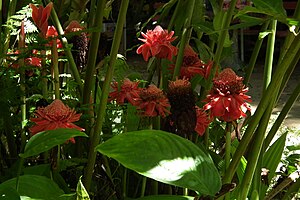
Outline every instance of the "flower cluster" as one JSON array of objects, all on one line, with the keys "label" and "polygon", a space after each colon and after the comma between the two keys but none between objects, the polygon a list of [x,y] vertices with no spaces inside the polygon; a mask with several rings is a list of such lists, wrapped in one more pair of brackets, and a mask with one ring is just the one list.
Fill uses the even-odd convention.
[{"label": "flower cluster", "polygon": [[[60,100],[54,100],[51,104],[45,107],[40,107],[35,111],[35,115],[36,117],[30,119],[30,121],[34,122],[36,124],[30,128],[30,132],[34,135],[40,132],[50,130],[54,130],[60,128],[65,128],[76,129],[80,131],[83,131],[84,129],[72,123],[78,121],[80,118],[81,114],[76,114],[75,110],[71,109],[67,106],[63,104],[64,103]],[[71,137],[70,141],[75,144],[75,139]]]},{"label": "flower cluster", "polygon": [[249,91],[248,90],[243,83],[243,78],[236,75],[234,71],[230,68],[226,68],[215,78],[213,83],[213,87],[206,99],[207,104],[204,107],[205,110],[210,110],[211,117],[216,117],[223,121],[230,122],[246,116],[245,112],[250,109],[249,105],[245,102],[251,102],[250,97],[244,94]]}]

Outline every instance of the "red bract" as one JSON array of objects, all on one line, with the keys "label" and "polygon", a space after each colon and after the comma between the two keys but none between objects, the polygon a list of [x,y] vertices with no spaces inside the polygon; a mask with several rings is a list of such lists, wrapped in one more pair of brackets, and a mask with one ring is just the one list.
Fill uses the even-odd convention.
[{"label": "red bract", "polygon": [[167,115],[165,114],[170,114],[170,111],[168,109],[170,106],[169,102],[165,95],[164,96],[163,91],[158,88],[154,85],[149,85],[148,88],[144,88],[144,89],[140,91],[140,103],[137,107],[142,111],[142,115],[144,116],[153,117],[161,115],[160,116],[164,117]]},{"label": "red bract", "polygon": [[[68,106],[64,105],[62,101],[58,100],[54,100],[51,104],[46,107],[39,107],[35,112],[35,114],[36,118],[31,118],[30,120],[36,124],[28,130],[30,130],[30,131],[33,135],[43,131],[52,130],[60,128],[65,128],[76,129],[81,131],[85,130],[84,129],[72,123],[79,120],[81,115],[82,114],[76,114],[75,110],[74,109],[70,109]],[[75,144],[75,139],[71,137],[70,141]]]},{"label": "red bract", "polygon": [[114,100],[119,104],[122,105],[125,103],[129,102],[133,105],[137,105],[137,103],[140,98],[139,94],[140,88],[138,88],[139,82],[133,82],[126,78],[123,82],[121,86],[120,87],[118,82],[113,82],[111,86],[114,90],[114,91],[109,94],[110,98],[109,97],[109,101]]},{"label": "red bract", "polygon": [[51,41],[51,38],[55,39],[56,38],[57,49],[58,48],[62,48],[62,44],[60,40],[58,39],[57,38],[58,34],[56,28],[53,26],[48,26],[47,32],[46,34],[46,38],[50,38],[49,45],[51,46],[53,45],[53,41]]},{"label": "red bract", "polygon": [[205,101],[208,102],[204,107],[205,110],[210,110],[211,116],[216,117],[223,121],[230,122],[246,116],[245,111],[251,109],[245,101],[251,102],[250,97],[244,94],[249,91],[243,84],[243,78],[236,75],[232,69],[228,68],[222,71],[217,77],[214,81],[212,90],[210,92]]},{"label": "red bract", "polygon": [[[41,67],[41,61],[42,59],[38,57],[34,56],[38,54],[37,50],[33,50],[32,53],[33,55],[29,57],[24,59],[24,61],[27,66],[40,67]],[[10,66],[13,68],[19,68],[19,66],[18,61],[17,63],[18,58],[10,57],[7,59],[9,60],[13,63]],[[15,54],[17,57],[20,53],[19,49],[14,52],[10,52],[7,54]]]},{"label": "red bract", "polygon": [[172,60],[172,56],[175,56],[177,53],[177,48],[170,43],[176,39],[176,37],[173,37],[174,33],[174,31],[168,32],[168,30],[164,30],[161,26],[155,26],[157,27],[153,30],[147,30],[146,34],[142,32],[141,34],[145,39],[138,38],[142,41],[146,43],[142,45],[136,50],[137,54],[142,54],[145,61],[148,61],[149,57],[165,58],[169,60]]},{"label": "red bract", "polygon": [[46,33],[48,28],[48,19],[50,15],[52,7],[53,7],[53,3],[51,2],[44,8],[41,4],[38,8],[33,4],[29,4],[29,5],[32,10],[32,18],[34,22],[38,28],[41,32],[43,37],[46,37]]},{"label": "red bract", "polygon": [[197,106],[196,107],[197,122],[196,125],[195,130],[200,136],[204,136],[203,135],[210,122],[210,120],[209,120],[207,115],[205,111]]}]

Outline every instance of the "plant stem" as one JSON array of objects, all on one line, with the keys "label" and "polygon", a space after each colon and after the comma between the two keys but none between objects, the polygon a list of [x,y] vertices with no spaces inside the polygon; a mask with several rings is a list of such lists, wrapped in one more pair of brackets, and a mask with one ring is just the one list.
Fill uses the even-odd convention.
[{"label": "plant stem", "polygon": [[184,55],[184,51],[185,47],[188,42],[189,36],[191,32],[192,28],[190,25],[191,25],[191,21],[193,14],[195,2],[195,0],[190,0],[189,2],[189,6],[187,9],[188,14],[185,22],[181,38],[180,42],[179,49],[177,57],[174,71],[172,79],[175,80],[177,76],[178,77],[180,73],[180,69],[182,64]]},{"label": "plant stem", "polygon": [[141,196],[139,197],[144,197],[146,188],[147,178],[148,177],[143,176],[142,179],[141,193]]},{"label": "plant stem", "polygon": [[[263,39],[260,39],[258,36],[258,39],[257,39],[253,50],[251,56],[248,66],[246,70],[246,72],[244,80],[244,84],[247,85],[248,85],[250,78],[252,74],[253,70],[255,66],[256,61],[263,42]],[[270,21],[268,21],[263,24],[263,25],[260,32],[262,32],[266,31],[269,25]]]},{"label": "plant stem", "polygon": [[71,69],[73,75],[75,80],[78,85],[80,93],[81,95],[83,92],[83,84],[82,84],[80,76],[75,62],[73,56],[71,52],[71,49],[66,38],[66,37],[62,36],[64,35],[64,31],[59,20],[56,12],[54,8],[52,8],[51,13],[51,17],[54,24],[57,29],[58,34],[61,36],[61,40],[64,47],[64,51],[68,60],[70,69]]},{"label": "plant stem", "polygon": [[45,50],[41,50],[41,58],[42,56],[41,65],[42,63],[41,76],[42,92],[43,98],[46,99],[47,99],[48,95],[48,82],[47,75],[46,58],[46,52]]},{"label": "plant stem", "polygon": [[269,84],[270,84],[272,73],[273,58],[275,45],[276,31],[277,20],[272,20],[271,25],[271,32],[268,37],[268,40],[266,54],[266,58],[265,62],[264,71],[263,93],[265,93],[266,90]]},{"label": "plant stem", "polygon": [[98,4],[96,14],[96,20],[94,26],[93,24],[93,28],[96,28],[100,30],[96,32],[93,32],[91,36],[91,40],[88,55],[87,66],[86,70],[85,81],[83,92],[83,104],[85,105],[89,103],[90,99],[91,92],[94,73],[98,51],[99,43],[101,35],[102,26],[103,22],[104,8],[105,8],[106,0],[100,0]]},{"label": "plant stem", "polygon": [[279,66],[276,70],[269,86],[262,98],[254,114],[250,119],[249,124],[239,145],[233,156],[232,160],[229,167],[230,171],[225,174],[224,179],[226,182],[230,182],[237,168],[239,162],[241,158],[245,152],[249,143],[250,142],[257,125],[259,122],[265,110],[268,106],[270,101],[277,96],[279,89],[277,86],[281,84],[282,78],[298,51],[300,47],[300,36],[297,36],[294,41],[294,45],[292,45],[286,54],[283,59],[278,65]]},{"label": "plant stem", "polygon": [[[231,154],[231,125],[233,125],[229,122],[227,122],[226,129],[226,135],[225,152],[225,175],[228,170],[229,164],[230,164]],[[230,199],[230,193],[227,193],[225,196],[225,198],[226,200]]]},{"label": "plant stem", "polygon": [[58,62],[58,58],[57,45],[56,38],[51,41],[53,42],[52,45],[51,53],[52,57],[52,63],[54,74],[54,89],[55,99],[60,99],[60,92],[59,75]]},{"label": "plant stem", "polygon": [[182,2],[182,0],[178,0],[177,3],[176,7],[175,8],[174,12],[168,25],[168,31],[171,31],[173,27],[175,19],[176,19],[177,16],[178,18],[178,13],[181,8]]},{"label": "plant stem", "polygon": [[212,78],[213,80],[215,73],[216,75],[217,67],[219,66],[222,53],[226,37],[228,33],[228,28],[230,25],[234,11],[237,0],[233,0],[230,2],[230,6],[225,15],[224,21],[223,21],[221,29],[219,33],[218,42],[216,51],[213,61],[214,61],[210,76],[208,81],[209,85],[209,89],[211,88],[213,83]]},{"label": "plant stem", "polygon": [[105,117],[107,101],[109,92],[109,89],[113,74],[114,70],[114,66],[117,58],[117,55],[121,40],[123,31],[123,26],[126,19],[126,15],[129,2],[129,0],[123,0],[121,3],[118,19],[114,35],[111,52],[110,53],[110,58],[109,65],[104,82],[103,87],[101,98],[96,121],[93,137],[90,137],[90,147],[88,157],[88,161],[87,166],[85,170],[85,176],[84,183],[87,190],[89,191],[93,174],[96,157],[97,152],[95,151],[95,147],[100,143],[100,137],[102,129],[104,117]]}]

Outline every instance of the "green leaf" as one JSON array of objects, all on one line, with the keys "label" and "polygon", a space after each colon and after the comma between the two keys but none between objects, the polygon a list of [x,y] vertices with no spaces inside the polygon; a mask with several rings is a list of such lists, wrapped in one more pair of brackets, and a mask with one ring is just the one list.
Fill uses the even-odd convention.
[{"label": "green leaf", "polygon": [[23,154],[20,154],[21,157],[26,158],[32,156],[37,155],[50,149],[53,147],[64,143],[71,138],[79,136],[88,137],[85,133],[75,129],[69,129],[65,128],[67,129],[60,129],[52,130],[41,132],[31,137],[27,144],[26,143],[25,149]]},{"label": "green leaf", "polygon": [[79,179],[79,181],[77,185],[76,194],[77,198],[76,196],[76,200],[90,200],[89,194],[88,193],[83,184],[81,180],[82,176]]},{"label": "green leaf", "polygon": [[14,189],[16,188],[6,187],[1,187],[1,184],[0,186],[0,200],[20,200],[20,196],[18,192]]},{"label": "green leaf", "polygon": [[266,11],[270,14],[268,15],[273,15],[286,16],[286,12],[283,6],[283,4],[282,0],[253,0],[255,7],[261,10]]},{"label": "green leaf", "polygon": [[262,32],[259,33],[259,38],[260,40],[264,38],[270,34],[271,33],[273,32],[269,30],[266,31]]},{"label": "green leaf", "polygon": [[136,199],[139,200],[194,200],[195,198],[196,197],[187,196],[183,196],[167,195],[157,195],[153,196],[148,196]]},{"label": "green leaf", "polygon": [[274,175],[277,167],[281,159],[285,144],[287,133],[288,132],[286,132],[277,139],[269,148],[265,153],[263,157],[263,160],[262,167],[269,169],[269,176],[271,179]]},{"label": "green leaf", "polygon": [[194,190],[200,192],[201,194],[214,196],[221,189],[221,181],[220,176],[210,156],[193,143],[190,141],[171,133],[158,130],[144,130],[140,131],[129,132],[118,135],[103,143],[97,146],[96,150],[105,155],[118,161],[126,167],[135,171],[145,176],[161,182]]},{"label": "green leaf", "polygon": [[[23,200],[26,196],[32,199],[55,200],[59,199],[60,196],[64,194],[62,190],[56,185],[57,184],[50,179],[49,179],[43,176],[31,175],[24,175],[19,177],[19,187],[18,192],[22,197]],[[16,178],[14,178],[4,182],[0,185],[0,191],[4,188],[13,188],[13,190],[16,186]]]},{"label": "green leaf", "polygon": [[293,145],[285,147],[290,151],[293,151],[300,150],[300,144],[296,144],[298,145]]}]

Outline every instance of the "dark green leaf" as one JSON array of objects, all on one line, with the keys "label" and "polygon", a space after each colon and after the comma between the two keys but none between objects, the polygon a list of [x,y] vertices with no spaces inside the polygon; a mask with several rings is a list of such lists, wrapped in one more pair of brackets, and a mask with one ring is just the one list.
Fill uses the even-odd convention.
[{"label": "dark green leaf", "polygon": [[284,9],[282,0],[253,0],[254,6],[261,10],[263,10],[269,13],[269,15],[273,15],[286,16],[286,14],[285,9]]},{"label": "dark green leaf", "polygon": [[0,200],[20,200],[20,196],[19,193],[14,189],[16,188],[6,187],[2,187],[0,184]]},{"label": "dark green leaf", "polygon": [[139,200],[193,200],[196,198],[194,197],[187,196],[183,196],[167,195],[159,195],[155,196],[149,196],[136,199]]},{"label": "dark green leaf", "polygon": [[76,200],[90,200],[89,194],[88,193],[83,184],[81,180],[82,176],[79,179],[79,181],[77,185],[76,194],[77,197]]},{"label": "dark green leaf", "polygon": [[[19,177],[19,187],[18,192],[23,199],[23,197],[28,197],[36,199],[51,200],[55,200],[59,199],[60,196],[64,194],[62,190],[56,185],[56,183],[49,179],[43,176],[31,175],[24,175]],[[6,181],[0,185],[0,191],[4,188],[15,188],[16,186],[16,178],[14,178],[7,181]]]},{"label": "dark green leaf", "polygon": [[221,181],[220,176],[210,156],[193,143],[185,139],[174,134],[158,130],[144,130],[140,131],[130,132],[118,135],[107,141],[97,146],[96,149],[101,153],[117,160],[126,167],[135,171],[147,177],[169,184],[191,189],[199,192],[202,194],[214,196],[221,189]]},{"label": "dark green leaf", "polygon": [[37,155],[50,149],[53,147],[64,143],[71,138],[79,136],[88,137],[85,133],[75,129],[55,129],[57,130],[53,130],[41,132],[31,137],[27,144],[26,143],[25,149],[23,154],[20,154],[21,157],[26,158],[32,156]]},{"label": "dark green leaf", "polygon": [[290,151],[300,150],[300,144],[295,145],[287,146],[286,148]]}]

